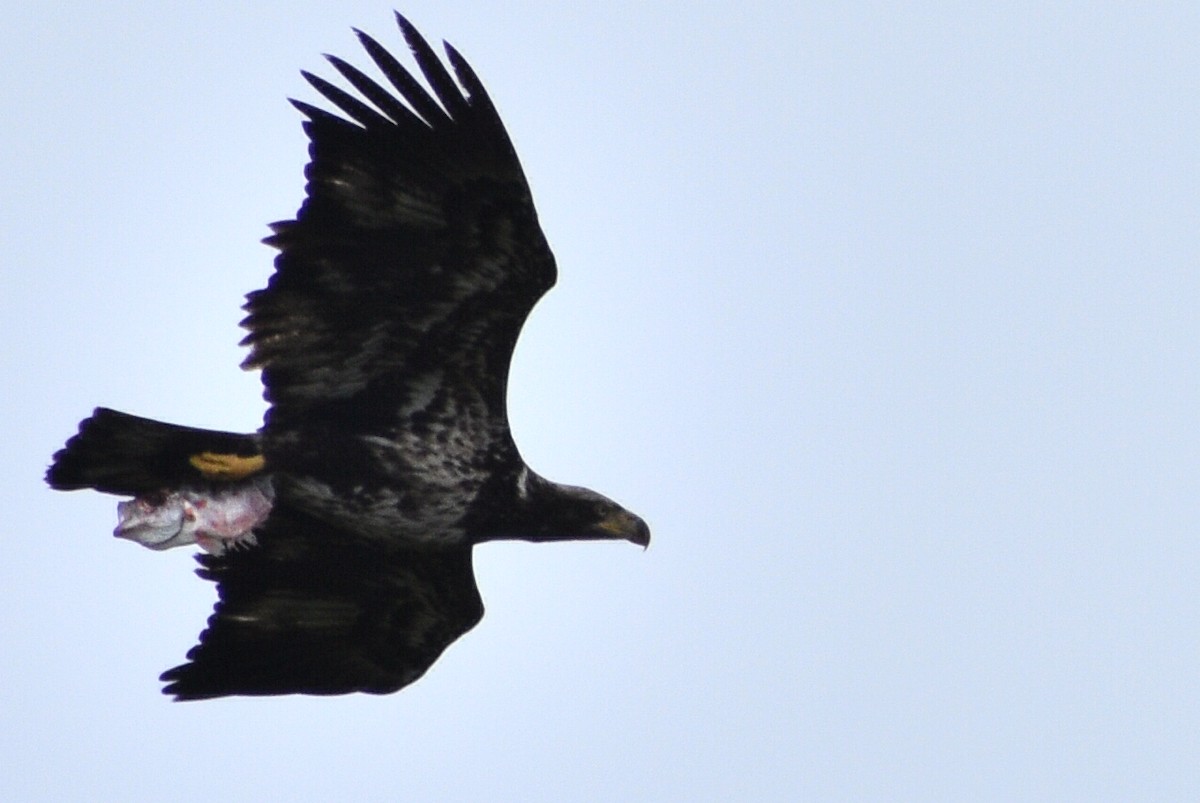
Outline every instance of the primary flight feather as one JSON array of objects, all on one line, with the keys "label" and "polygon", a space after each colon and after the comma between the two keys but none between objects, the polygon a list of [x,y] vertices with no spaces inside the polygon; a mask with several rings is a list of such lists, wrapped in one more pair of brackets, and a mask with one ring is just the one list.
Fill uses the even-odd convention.
[{"label": "primary flight feather", "polygon": [[237,434],[177,426],[98,407],[54,458],[46,479],[57,490],[88,488],[133,498],[120,504],[117,534],[158,550],[193,543],[203,548],[198,574],[217,583],[219,601],[187,663],[164,672],[165,692],[183,700],[233,695],[388,693],[421,676],[448,645],[476,624],[484,613],[472,570],[472,546],[488,540],[624,539],[646,546],[650,532],[642,520],[597,492],[547,481],[525,466],[510,433],[506,408],[508,368],[517,337],[533,305],[555,283],[556,269],[513,146],[487,93],[467,62],[447,44],[451,73],[409,22],[397,13],[398,24],[431,93],[375,39],[355,31],[390,89],[340,58],[327,59],[363,100],[312,74],[304,77],[341,115],[296,100],[310,141],[305,199],[295,219],[274,224],[266,242],[279,250],[268,286],[246,297],[247,367],[261,369],[269,409],[258,433]]}]

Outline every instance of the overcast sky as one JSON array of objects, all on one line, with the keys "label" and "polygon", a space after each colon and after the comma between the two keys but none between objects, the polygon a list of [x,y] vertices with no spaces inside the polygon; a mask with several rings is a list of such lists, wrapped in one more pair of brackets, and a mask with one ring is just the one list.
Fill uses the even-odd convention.
[{"label": "overcast sky", "polygon": [[1200,8],[1194,3],[720,3],[413,2],[403,9],[431,41],[452,40],[487,84],[517,145],[560,267],[559,285],[534,312],[517,349],[510,396],[515,436],[529,463],[546,477],[599,489],[645,516],[655,533],[648,552],[625,544],[489,544],[476,552],[487,616],[416,684],[391,697],[241,699],[174,705],[155,679],[193,644],[216,597],[183,550],[161,555],[112,538],[115,498],[48,492],[40,480],[50,456],[97,403],[182,424],[252,431],[264,412],[257,376],[238,371],[240,296],[266,282],[272,253],[257,241],[301,201],[306,144],[287,95],[314,100],[298,69],[333,75],[321,52],[368,64],[349,28],[357,25],[405,55],[385,2],[153,2],[25,4],[0,28],[0,176],[2,498],[0,604],[0,799],[55,800],[1194,800],[1200,797],[1200,322]]}]

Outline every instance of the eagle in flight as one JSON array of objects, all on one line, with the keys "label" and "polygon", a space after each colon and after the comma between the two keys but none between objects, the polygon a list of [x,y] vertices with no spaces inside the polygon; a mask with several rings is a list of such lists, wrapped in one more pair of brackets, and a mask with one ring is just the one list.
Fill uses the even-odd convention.
[{"label": "eagle in flight", "polygon": [[200,577],[216,582],[219,600],[187,662],[162,674],[164,692],[182,700],[241,695],[391,693],[420,678],[446,647],[480,621],[484,611],[472,569],[473,545],[490,540],[627,540],[646,547],[651,536],[645,521],[597,492],[547,481],[525,465],[509,430],[505,391],[512,352],[527,314],[556,280],[556,263],[539,225],[528,185],[502,121],[474,71],[452,46],[444,46],[452,74],[411,24],[397,13],[399,26],[431,93],[373,37],[354,31],[391,90],[336,56],[327,59],[362,99],[312,74],[303,75],[342,115],[296,101],[310,142],[305,199],[295,219],[274,224],[266,243],[279,250],[268,286],[246,296],[247,369],[260,369],[269,408],[258,433],[240,434],[177,426],[98,407],[54,458],[46,479],[55,490],[91,489],[120,496],[116,534],[157,550],[197,543]]}]

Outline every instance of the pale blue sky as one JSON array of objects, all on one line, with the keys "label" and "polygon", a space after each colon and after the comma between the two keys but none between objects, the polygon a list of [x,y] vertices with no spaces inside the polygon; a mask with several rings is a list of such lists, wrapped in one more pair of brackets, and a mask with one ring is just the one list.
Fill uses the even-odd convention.
[{"label": "pale blue sky", "polygon": [[330,73],[322,51],[365,65],[351,25],[402,51],[385,2],[303,2],[26,4],[0,29],[0,171],[7,189],[0,218],[4,551],[0,567],[0,797],[5,799],[818,800],[1193,800],[1200,796],[1200,429],[1200,234],[1200,12],[1194,3],[888,3],[612,4],[413,2],[402,9],[431,40],[450,39],[481,74],[515,139],[560,267],[560,284],[535,312],[518,347],[511,397],[515,435],[529,462],[546,476],[599,489],[646,516],[656,537],[647,553],[624,544],[488,544],[476,557],[487,616],[416,684],[396,696],[168,703],[155,679],[193,644],[215,597],[183,550],[160,555],[111,538],[116,500],[93,494],[54,495],[39,483],[49,456],[97,403],[185,424],[253,430],[263,411],[256,375],[239,373],[239,300],[270,273],[265,223],[292,215],[302,195],[303,135],[286,95],[314,100],[298,69]]}]

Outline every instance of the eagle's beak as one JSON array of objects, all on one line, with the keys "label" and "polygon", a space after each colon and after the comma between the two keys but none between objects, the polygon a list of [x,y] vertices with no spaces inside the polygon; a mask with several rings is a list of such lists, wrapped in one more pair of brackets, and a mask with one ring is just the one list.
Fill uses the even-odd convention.
[{"label": "eagle's beak", "polygon": [[649,528],[645,521],[636,515],[624,510],[620,510],[607,517],[597,525],[598,529],[611,536],[627,540],[644,548],[648,547],[651,537]]},{"label": "eagle's beak", "polygon": [[646,522],[640,518],[631,514],[635,522],[634,528],[629,539],[632,543],[639,545],[644,549],[648,548],[651,538],[650,530]]}]

